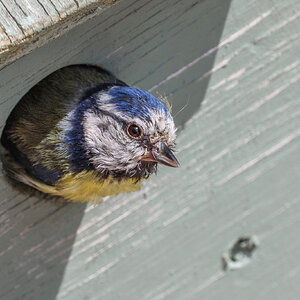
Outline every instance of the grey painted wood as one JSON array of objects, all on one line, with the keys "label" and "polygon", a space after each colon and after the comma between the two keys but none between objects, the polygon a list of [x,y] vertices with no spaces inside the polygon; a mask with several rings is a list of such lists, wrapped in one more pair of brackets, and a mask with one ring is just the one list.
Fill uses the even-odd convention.
[{"label": "grey painted wood", "polygon": [[[153,1],[139,0],[120,2],[97,17],[84,23],[6,67],[0,71],[0,116],[1,126],[12,108],[26,91],[43,77],[64,65],[82,62],[98,63],[129,83],[167,96],[172,103],[177,125],[183,125],[178,137],[178,156],[181,163],[181,169],[160,168],[158,175],[146,181],[141,192],[111,198],[97,207],[46,200],[37,195],[30,195],[7,183],[4,177],[0,177],[0,299],[249,299],[297,299],[299,294],[299,267],[300,251],[299,232],[300,126],[299,79],[299,18],[300,4],[295,0],[275,3],[271,0],[253,1],[189,1]],[[245,236],[256,237],[259,245],[247,265],[233,271],[222,269],[222,257],[239,238]]]},{"label": "grey painted wood", "polygon": [[85,21],[98,14],[118,0],[0,0],[0,65],[4,66],[14,61],[20,57],[30,52],[37,47],[41,46],[50,40],[55,38],[61,35],[77,25]]}]

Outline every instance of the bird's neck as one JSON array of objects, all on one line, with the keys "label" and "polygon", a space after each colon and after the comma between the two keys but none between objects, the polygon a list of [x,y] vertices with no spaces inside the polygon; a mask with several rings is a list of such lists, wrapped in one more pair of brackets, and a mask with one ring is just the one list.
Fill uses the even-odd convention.
[{"label": "bird's neck", "polygon": [[68,151],[70,162],[70,166],[73,171],[78,172],[95,170],[90,161],[88,152],[85,146],[85,142],[83,124],[85,112],[95,107],[95,101],[93,97],[90,97],[80,101],[70,114],[68,118],[68,125],[65,131],[65,139],[68,146]]}]

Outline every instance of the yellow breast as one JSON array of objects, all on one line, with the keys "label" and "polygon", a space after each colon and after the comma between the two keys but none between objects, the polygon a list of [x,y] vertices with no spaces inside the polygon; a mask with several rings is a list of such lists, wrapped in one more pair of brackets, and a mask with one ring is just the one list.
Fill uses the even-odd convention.
[{"label": "yellow breast", "polygon": [[117,180],[110,177],[104,180],[102,180],[97,176],[95,172],[92,171],[88,172],[82,172],[78,174],[68,174],[63,177],[53,186],[49,186],[41,183],[35,182],[36,188],[45,193],[52,194],[57,196],[61,196],[72,201],[79,202],[101,202],[101,198],[105,196],[114,195],[121,193],[126,193],[135,191],[141,189],[142,180],[136,181],[136,179],[131,179]]}]

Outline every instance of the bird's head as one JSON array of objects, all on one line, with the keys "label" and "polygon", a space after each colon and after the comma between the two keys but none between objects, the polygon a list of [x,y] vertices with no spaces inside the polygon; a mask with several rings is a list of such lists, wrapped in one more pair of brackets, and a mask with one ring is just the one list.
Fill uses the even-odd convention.
[{"label": "bird's head", "polygon": [[172,151],[175,145],[176,131],[172,116],[164,104],[148,92],[140,89],[124,86],[113,86],[105,90],[101,90],[91,95],[93,106],[85,111],[82,122],[85,150],[88,154],[89,160],[93,167],[102,174],[111,175],[115,177],[132,177],[138,179],[148,177],[151,173],[155,172],[158,163],[178,168],[179,164]]}]

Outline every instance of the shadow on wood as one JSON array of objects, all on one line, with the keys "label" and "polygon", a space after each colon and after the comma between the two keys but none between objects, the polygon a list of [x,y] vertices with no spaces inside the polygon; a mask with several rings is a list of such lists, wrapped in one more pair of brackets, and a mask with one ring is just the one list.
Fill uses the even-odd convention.
[{"label": "shadow on wood", "polygon": [[39,194],[34,197],[35,191],[13,186],[16,184],[8,184],[6,178],[2,176],[0,178],[1,195],[0,232],[1,239],[0,248],[0,263],[1,267],[0,280],[1,284],[0,293],[0,299],[43,299],[47,300],[55,299],[74,241],[76,233],[81,221],[85,207],[85,205],[81,204],[69,203],[63,200],[45,199]]}]

